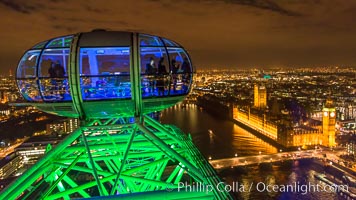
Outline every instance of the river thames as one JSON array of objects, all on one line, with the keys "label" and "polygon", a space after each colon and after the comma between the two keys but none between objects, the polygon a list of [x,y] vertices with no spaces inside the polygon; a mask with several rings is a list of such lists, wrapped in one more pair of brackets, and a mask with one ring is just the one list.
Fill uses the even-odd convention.
[{"label": "river thames", "polygon": [[234,124],[233,122],[219,119],[208,113],[194,104],[189,104],[184,107],[179,105],[169,108],[162,112],[160,120],[162,124],[174,124],[186,133],[190,133],[194,142],[201,151],[206,157],[210,156],[214,159],[233,157],[237,154],[239,156],[257,155],[260,151],[263,154],[269,154],[278,152],[276,148],[260,139],[254,135]]},{"label": "river thames", "polygon": [[[222,120],[208,113],[194,104],[189,104],[184,107],[177,105],[163,111],[160,115],[160,122],[166,124],[174,124],[185,132],[191,134],[194,142],[205,157],[214,159],[227,158],[237,156],[245,156],[263,154],[268,154],[277,153],[278,149],[267,143],[228,120]],[[300,186],[305,185],[315,185],[319,184],[323,186],[326,185],[315,178],[315,174],[323,173],[325,169],[321,166],[313,164],[312,161],[304,160],[306,161],[292,161],[278,164],[263,166],[251,166],[226,169],[218,172],[223,180],[230,186],[234,183],[247,188],[252,186],[250,190],[244,191],[235,191],[234,193],[238,199],[320,199],[339,199],[337,194],[325,191],[321,192],[309,191],[304,192],[295,190],[284,192],[262,191],[256,186],[268,185],[266,184],[283,186],[299,184]]]}]

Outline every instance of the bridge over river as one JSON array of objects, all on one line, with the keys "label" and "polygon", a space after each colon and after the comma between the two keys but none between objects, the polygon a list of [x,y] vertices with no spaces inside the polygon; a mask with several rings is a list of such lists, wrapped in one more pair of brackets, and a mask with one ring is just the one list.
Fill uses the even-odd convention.
[{"label": "bridge over river", "polygon": [[334,150],[326,150],[319,149],[315,150],[302,150],[298,151],[282,152],[273,154],[261,155],[249,156],[237,157],[221,159],[211,160],[209,161],[212,166],[216,169],[222,169],[230,167],[250,165],[264,163],[271,163],[281,161],[293,160],[309,158],[321,158],[325,156],[326,154],[329,159],[332,158],[331,159],[341,152]]}]

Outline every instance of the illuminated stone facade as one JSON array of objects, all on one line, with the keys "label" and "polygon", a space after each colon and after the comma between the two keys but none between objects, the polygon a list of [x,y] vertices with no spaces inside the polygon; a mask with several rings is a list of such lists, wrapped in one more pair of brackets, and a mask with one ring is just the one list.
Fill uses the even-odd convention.
[{"label": "illuminated stone facade", "polygon": [[266,87],[255,84],[254,87],[254,107],[257,108],[262,109],[266,108],[267,104],[267,94]]},{"label": "illuminated stone facade", "polygon": [[323,124],[322,127],[322,131],[324,138],[323,140],[325,141],[324,145],[327,146],[331,147],[335,146],[335,134],[336,114],[336,110],[332,100],[328,99],[323,109],[323,116],[322,120]]},{"label": "illuminated stone facade", "polygon": [[254,114],[250,112],[250,109],[246,110],[243,110],[236,107],[233,108],[233,119],[248,126],[253,129],[266,136],[276,141],[280,144],[286,147],[303,147],[308,146],[321,145],[330,147],[335,146],[335,110],[329,102],[327,102],[324,109],[323,108],[324,114],[322,126],[302,126],[294,127],[280,123],[276,123],[267,119],[265,114]]},{"label": "illuminated stone facade", "polygon": [[244,124],[269,137],[275,140],[277,140],[278,130],[277,124],[274,123],[266,120],[264,117],[261,117],[257,115],[251,114],[250,112],[246,112],[242,111],[235,107],[233,109],[233,115],[234,119]]}]

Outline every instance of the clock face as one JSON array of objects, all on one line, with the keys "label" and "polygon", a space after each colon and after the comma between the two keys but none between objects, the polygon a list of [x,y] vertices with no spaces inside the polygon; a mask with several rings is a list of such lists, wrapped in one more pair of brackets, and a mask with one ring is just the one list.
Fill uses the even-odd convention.
[{"label": "clock face", "polygon": [[330,115],[330,117],[334,117],[335,116],[335,112],[331,112]]},{"label": "clock face", "polygon": [[328,116],[328,112],[326,110],[324,113],[325,118],[326,117]]}]

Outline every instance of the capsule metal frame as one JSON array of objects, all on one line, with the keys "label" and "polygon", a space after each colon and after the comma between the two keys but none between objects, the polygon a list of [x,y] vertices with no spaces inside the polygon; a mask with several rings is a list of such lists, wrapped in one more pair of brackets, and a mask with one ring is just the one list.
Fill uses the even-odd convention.
[{"label": "capsule metal frame", "polygon": [[[26,101],[16,104],[34,106],[43,111],[60,116],[85,118],[86,119],[115,117],[119,116],[126,117],[136,116],[162,110],[176,104],[184,99],[186,95],[190,92],[193,78],[193,69],[189,55],[183,47],[176,42],[160,37],[141,33],[97,30],[99,31],[85,32],[55,38],[40,43],[25,52],[18,65],[16,76],[17,86]],[[61,77],[51,77],[48,72],[52,65],[62,65],[65,69],[65,75]],[[152,72],[144,71],[152,58],[156,69]],[[164,65],[165,70],[159,70],[157,64]]]}]

